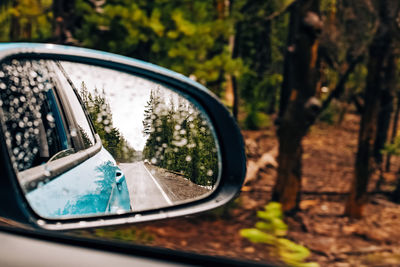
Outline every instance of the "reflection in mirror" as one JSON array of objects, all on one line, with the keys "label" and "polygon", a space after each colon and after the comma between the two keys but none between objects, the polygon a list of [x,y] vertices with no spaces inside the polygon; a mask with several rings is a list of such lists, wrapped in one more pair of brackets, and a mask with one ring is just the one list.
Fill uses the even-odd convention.
[{"label": "reflection in mirror", "polygon": [[1,64],[0,71],[0,112],[2,125],[11,160],[22,188],[30,205],[40,216],[48,218],[66,218],[142,211],[170,206],[202,198],[210,194],[216,187],[221,170],[218,147],[212,127],[206,115],[195,101],[167,86],[141,77],[110,69],[77,63],[48,60],[11,60]]}]

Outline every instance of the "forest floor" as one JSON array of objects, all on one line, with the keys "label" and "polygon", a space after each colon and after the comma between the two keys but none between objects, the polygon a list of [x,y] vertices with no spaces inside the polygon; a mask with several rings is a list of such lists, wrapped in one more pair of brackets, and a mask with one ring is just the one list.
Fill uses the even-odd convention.
[{"label": "forest floor", "polygon": [[[389,201],[385,192],[393,190],[399,165],[393,157],[392,172],[382,174],[385,179],[380,190],[374,190],[379,175],[374,176],[370,184],[370,197],[364,211],[365,215],[361,220],[351,220],[343,216],[345,203],[353,175],[359,123],[359,117],[349,114],[340,126],[321,123],[314,125],[304,141],[303,174],[300,210],[296,215],[284,218],[289,227],[287,238],[310,249],[312,254],[306,261],[316,261],[322,266],[400,266],[400,206]],[[118,228],[126,233],[131,229],[136,242],[177,250],[183,250],[203,254],[231,257],[243,260],[261,261],[266,263],[279,262],[274,256],[274,248],[268,245],[252,243],[238,235],[240,229],[253,227],[257,220],[256,213],[269,201],[277,170],[271,166],[260,169],[255,178],[243,187],[239,198],[224,208],[198,215]],[[259,131],[243,131],[249,163],[255,162],[266,152],[276,150],[277,142],[274,129]],[[95,235],[111,238],[115,236],[100,229]]]}]

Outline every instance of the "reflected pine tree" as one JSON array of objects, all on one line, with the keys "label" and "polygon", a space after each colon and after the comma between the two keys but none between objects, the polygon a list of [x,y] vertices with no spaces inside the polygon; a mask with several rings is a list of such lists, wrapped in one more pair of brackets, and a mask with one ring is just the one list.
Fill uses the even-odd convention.
[{"label": "reflected pine tree", "polygon": [[143,152],[143,157],[153,165],[163,168],[182,175],[194,183],[203,186],[214,186],[216,182],[218,173],[218,158],[216,144],[212,133],[205,117],[191,103],[180,97],[176,102],[172,97],[168,100],[164,102],[160,90],[156,89],[151,91],[149,99],[145,107],[143,124],[144,126],[143,134],[148,137]]},{"label": "reflected pine tree", "polygon": [[81,83],[80,95],[88,111],[93,123],[95,129],[100,138],[105,149],[119,162],[132,162],[139,159],[138,153],[128,142],[118,128],[114,127],[110,105],[106,98],[104,89],[100,94],[96,88],[93,94],[88,90],[84,82]]}]

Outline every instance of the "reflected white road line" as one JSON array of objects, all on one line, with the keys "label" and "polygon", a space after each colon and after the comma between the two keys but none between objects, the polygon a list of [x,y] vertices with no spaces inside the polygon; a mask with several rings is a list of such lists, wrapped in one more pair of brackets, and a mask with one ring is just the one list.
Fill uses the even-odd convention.
[{"label": "reflected white road line", "polygon": [[155,178],[153,176],[150,171],[149,171],[145,165],[144,163],[143,165],[145,169],[148,173],[152,179],[153,181],[161,192],[163,196],[169,205],[170,205],[174,204],[172,202],[162,188]]}]

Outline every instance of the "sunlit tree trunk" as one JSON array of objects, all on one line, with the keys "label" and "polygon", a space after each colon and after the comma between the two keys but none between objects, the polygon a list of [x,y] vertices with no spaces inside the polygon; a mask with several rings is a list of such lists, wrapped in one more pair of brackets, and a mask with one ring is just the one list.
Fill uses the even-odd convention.
[{"label": "sunlit tree trunk", "polygon": [[272,200],[281,202],[284,212],[290,212],[296,210],[298,206],[299,194],[301,187],[302,157],[302,139],[306,134],[310,126],[314,121],[320,107],[319,101],[315,98],[318,73],[317,58],[318,44],[317,37],[322,27],[322,23],[319,14],[319,0],[299,0],[292,7],[290,17],[290,25],[287,52],[285,56],[285,60],[284,81],[282,89],[283,92],[281,101],[279,125],[277,133],[279,142],[278,169],[277,181],[273,193]]},{"label": "sunlit tree trunk", "polygon": [[345,214],[353,218],[358,218],[362,217],[363,207],[367,200],[367,189],[371,174],[374,169],[373,162],[373,154],[374,144],[377,134],[377,125],[380,106],[380,99],[383,91],[393,85],[392,80],[394,77],[393,72],[394,44],[393,39],[395,35],[395,19],[397,15],[399,5],[398,1],[382,0],[377,1],[379,16],[379,24],[378,29],[369,48],[369,61],[367,66],[368,70],[365,93],[365,103],[361,121],[356,159],[354,180],[351,189],[349,198],[346,204]]}]

